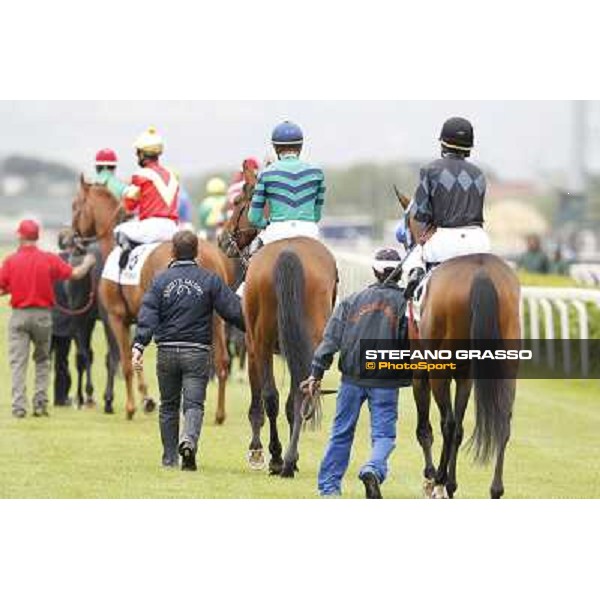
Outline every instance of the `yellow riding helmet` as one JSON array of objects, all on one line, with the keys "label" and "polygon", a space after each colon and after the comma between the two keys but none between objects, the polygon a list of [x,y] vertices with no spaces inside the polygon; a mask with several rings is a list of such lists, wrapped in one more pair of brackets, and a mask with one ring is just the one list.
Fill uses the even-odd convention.
[{"label": "yellow riding helmet", "polygon": [[134,144],[135,149],[149,155],[159,155],[163,152],[164,144],[162,137],[157,132],[156,128],[150,127],[145,131],[139,135]]},{"label": "yellow riding helmet", "polygon": [[207,182],[206,189],[206,193],[210,195],[225,195],[227,188],[227,186],[224,180],[218,177],[213,177]]}]

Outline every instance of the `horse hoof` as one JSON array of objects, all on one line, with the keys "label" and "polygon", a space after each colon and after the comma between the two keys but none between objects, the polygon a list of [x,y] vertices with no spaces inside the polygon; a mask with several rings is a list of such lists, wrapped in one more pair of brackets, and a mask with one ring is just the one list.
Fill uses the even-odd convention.
[{"label": "horse hoof", "polygon": [[223,425],[226,419],[226,416],[224,415],[216,415],[215,420],[215,424],[218,425]]},{"label": "horse hoof", "polygon": [[95,398],[89,397],[91,398],[87,398],[85,402],[85,408],[90,409],[92,409],[96,407],[96,403],[94,399]]},{"label": "horse hoof", "polygon": [[283,462],[279,461],[271,461],[269,464],[269,474],[274,476],[281,475],[281,474],[283,467]]},{"label": "horse hoof", "polygon": [[425,479],[422,486],[423,492],[424,497],[428,499],[432,499],[433,490],[434,492],[435,483],[433,479]]},{"label": "horse hoof", "polygon": [[104,408],[104,413],[107,414],[113,414],[115,413],[114,408],[110,405],[106,404]]},{"label": "horse hoof", "polygon": [[500,488],[498,489],[491,489],[490,491],[490,495],[491,499],[500,499],[503,497],[504,493],[504,488]]},{"label": "horse hoof", "polygon": [[280,475],[283,478],[294,478],[295,474],[295,466],[293,465],[288,465],[284,464],[282,469]]},{"label": "horse hoof", "polygon": [[431,496],[432,499],[447,499],[449,498],[445,485],[441,485],[437,484],[439,485],[435,485]]},{"label": "horse hoof", "polygon": [[126,419],[130,421],[133,420],[134,415],[136,411],[136,409],[134,408],[132,409],[126,409]]},{"label": "horse hoof", "polygon": [[264,453],[262,449],[255,449],[248,452],[247,460],[251,470],[263,470],[265,467],[265,462]]},{"label": "horse hoof", "polygon": [[143,404],[143,409],[145,414],[148,414],[153,413],[156,407],[156,402],[151,398],[145,398]]}]

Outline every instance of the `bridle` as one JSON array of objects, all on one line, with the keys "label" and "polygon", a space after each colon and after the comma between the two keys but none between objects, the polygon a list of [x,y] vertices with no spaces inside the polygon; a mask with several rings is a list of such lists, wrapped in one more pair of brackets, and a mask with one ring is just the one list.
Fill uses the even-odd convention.
[{"label": "bridle", "polygon": [[247,234],[257,232],[256,228],[252,227],[246,227],[242,228],[240,225],[242,217],[249,208],[250,204],[250,200],[246,197],[242,200],[238,198],[237,205],[241,204],[230,229],[224,230],[221,234],[221,240],[223,248],[229,256],[234,256],[240,259],[245,269],[248,265],[248,259],[244,252],[240,247],[240,237]]}]

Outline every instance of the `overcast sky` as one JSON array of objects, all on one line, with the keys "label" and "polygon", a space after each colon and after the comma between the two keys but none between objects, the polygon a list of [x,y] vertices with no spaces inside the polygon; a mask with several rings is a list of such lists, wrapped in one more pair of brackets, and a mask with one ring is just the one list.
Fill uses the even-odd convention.
[{"label": "overcast sky", "polygon": [[149,125],[155,125],[164,136],[166,143],[166,162],[186,174],[239,163],[246,154],[265,155],[271,129],[279,121],[288,118],[299,123],[305,131],[308,157],[322,165],[338,165],[369,159],[397,160],[433,158],[438,152],[437,139],[442,122],[449,116],[465,116],[474,122],[477,148],[474,156],[506,178],[529,178],[543,170],[568,168],[571,145],[571,106],[569,102],[421,101],[339,101],[53,101],[0,101],[0,155],[15,152],[31,154],[62,161],[88,172],[96,149],[107,146],[113,147],[123,160],[123,174],[133,167],[132,143],[138,133]]}]

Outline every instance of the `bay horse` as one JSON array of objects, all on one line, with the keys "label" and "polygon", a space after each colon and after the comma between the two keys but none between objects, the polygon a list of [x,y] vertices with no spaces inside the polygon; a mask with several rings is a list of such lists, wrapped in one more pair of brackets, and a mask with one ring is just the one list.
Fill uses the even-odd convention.
[{"label": "bay horse", "polygon": [[[249,413],[252,435],[247,458],[252,469],[264,468],[265,460],[260,434],[266,412],[270,428],[269,451],[270,455],[269,474],[292,478],[297,469],[299,438],[304,419],[302,410],[303,396],[299,388],[301,382],[308,377],[314,350],[322,338],[323,332],[336,300],[337,270],[334,257],[321,242],[307,237],[297,237],[274,242],[264,246],[249,261],[243,298],[251,398]],[[225,224],[219,239],[220,246],[230,258],[239,258],[258,233],[248,220],[248,213],[256,180],[254,170],[244,167],[245,184],[242,193],[235,201],[232,214]],[[273,372],[273,359],[277,352],[284,357],[291,376],[290,387],[285,407],[290,431],[290,440],[284,456],[278,432],[279,396]],[[314,424],[317,415],[313,411],[312,418]]]},{"label": "bay horse", "polygon": [[[118,344],[126,390],[126,418],[132,419],[136,411],[133,389],[133,371],[131,359],[130,327],[134,322],[141,306],[144,294],[156,275],[167,268],[172,259],[172,243],[165,242],[156,247],[149,255],[142,269],[140,286],[123,285],[101,278],[98,289],[99,300],[107,311],[110,326]],[[125,216],[124,208],[106,187],[86,182],[82,174],[77,193],[72,204],[72,228],[81,239],[97,241],[104,262],[115,245],[113,229]],[[213,335],[215,369],[218,380],[218,399],[215,421],[221,425],[226,419],[225,404],[226,383],[228,372],[228,362],[223,321],[215,315]],[[228,281],[227,259],[217,247],[201,239],[199,243],[197,263]],[[138,388],[143,400],[144,411],[148,413],[154,410],[156,402],[149,396],[143,370],[138,373]]]},{"label": "bay horse", "polygon": [[[422,373],[414,373],[413,390],[418,418],[416,435],[424,454],[425,495],[435,498],[452,498],[458,488],[456,471],[457,457],[464,436],[463,421],[473,386],[475,401],[475,428],[470,443],[479,462],[487,463],[495,456],[495,467],[490,492],[491,498],[498,499],[504,495],[503,474],[505,451],[510,436],[512,412],[516,393],[515,371],[505,371],[509,376],[492,378],[487,376],[482,361],[472,359],[451,375],[449,371],[430,377]],[[451,347],[454,340],[518,341],[521,337],[519,317],[520,284],[512,268],[503,259],[491,254],[475,254],[453,258],[444,262],[432,272],[421,303],[421,313],[419,327],[410,318],[409,331],[412,346],[418,346],[419,340],[427,340],[427,347],[433,350]],[[443,442],[439,464],[436,470],[432,458],[433,435],[429,415],[431,392],[440,412]],[[406,213],[413,241],[422,239],[423,229],[410,213],[408,198],[398,193],[399,202]],[[453,405],[450,386],[453,379],[456,387]]]}]

